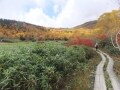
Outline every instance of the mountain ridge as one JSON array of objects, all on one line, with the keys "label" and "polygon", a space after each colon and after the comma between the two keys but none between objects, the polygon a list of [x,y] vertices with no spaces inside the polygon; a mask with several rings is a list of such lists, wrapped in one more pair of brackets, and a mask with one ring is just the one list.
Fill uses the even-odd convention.
[{"label": "mountain ridge", "polygon": [[96,27],[97,21],[98,20],[92,20],[94,21],[89,21],[84,23],[80,25],[78,25],[72,28],[78,29],[81,28],[92,29]]}]

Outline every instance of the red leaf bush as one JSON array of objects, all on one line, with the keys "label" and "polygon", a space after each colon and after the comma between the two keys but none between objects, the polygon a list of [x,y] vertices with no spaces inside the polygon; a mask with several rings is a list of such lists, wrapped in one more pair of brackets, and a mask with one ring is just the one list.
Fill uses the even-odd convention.
[{"label": "red leaf bush", "polygon": [[94,41],[92,39],[84,38],[76,37],[74,38],[69,41],[69,45],[83,45],[93,47],[94,45]]}]

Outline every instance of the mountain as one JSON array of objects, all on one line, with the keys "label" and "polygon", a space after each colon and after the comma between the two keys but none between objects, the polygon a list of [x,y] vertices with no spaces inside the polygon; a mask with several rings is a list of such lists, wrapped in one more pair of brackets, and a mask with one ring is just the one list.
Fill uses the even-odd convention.
[{"label": "mountain", "polygon": [[93,20],[95,21],[90,21],[85,23],[81,25],[76,26],[73,28],[77,29],[82,28],[92,29],[96,27],[97,21],[98,20]]},{"label": "mountain", "polygon": [[46,28],[42,26],[39,26],[28,23],[24,22],[17,21],[13,20],[1,19],[0,20],[0,28],[8,29],[12,29],[21,31],[25,31],[34,30],[32,29],[37,30],[46,30]]}]

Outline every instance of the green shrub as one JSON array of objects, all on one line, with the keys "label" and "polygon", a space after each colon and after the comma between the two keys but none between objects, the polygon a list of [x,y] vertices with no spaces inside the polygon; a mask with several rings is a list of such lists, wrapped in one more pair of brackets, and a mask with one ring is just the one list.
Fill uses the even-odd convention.
[{"label": "green shrub", "polygon": [[99,41],[99,47],[101,48],[105,48],[107,46],[112,46],[112,44],[110,38],[102,40]]},{"label": "green shrub", "polygon": [[85,51],[85,56],[87,60],[91,59],[92,58],[96,55],[96,51],[95,53],[94,50],[91,48],[84,46],[83,47]]},{"label": "green shrub", "polygon": [[91,53],[92,50],[89,48],[82,46],[71,46],[69,47],[61,45],[57,43],[45,43],[41,44],[38,44],[34,46],[30,47],[21,47],[10,49],[11,51],[12,49],[11,53],[2,53],[1,52],[2,56],[0,56],[0,89],[3,90],[8,90],[6,89],[13,90],[57,90],[59,89],[62,82],[63,81],[67,79],[67,77],[71,75],[76,71],[80,69],[81,70],[85,70],[83,69],[87,68],[88,60],[93,57],[94,53]]},{"label": "green shrub", "polygon": [[120,51],[116,48],[115,48],[112,46],[107,46],[106,49],[110,54],[116,55],[120,55]]}]

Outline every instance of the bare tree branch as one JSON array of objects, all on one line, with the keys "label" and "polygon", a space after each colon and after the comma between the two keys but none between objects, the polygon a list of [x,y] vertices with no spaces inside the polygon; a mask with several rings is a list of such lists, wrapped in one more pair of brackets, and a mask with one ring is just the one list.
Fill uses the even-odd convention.
[{"label": "bare tree branch", "polygon": [[120,52],[120,46],[118,42],[118,36],[120,33],[120,31],[118,31],[116,35],[115,40],[116,45],[115,46],[114,41],[112,35],[111,36],[111,40],[113,47],[119,49]]},{"label": "bare tree branch", "polygon": [[120,46],[118,42],[118,36],[120,32],[119,30],[116,35],[116,44],[120,52]]},{"label": "bare tree branch", "polygon": [[112,35],[111,36],[111,41],[114,48],[118,48],[119,47],[115,46]]}]

